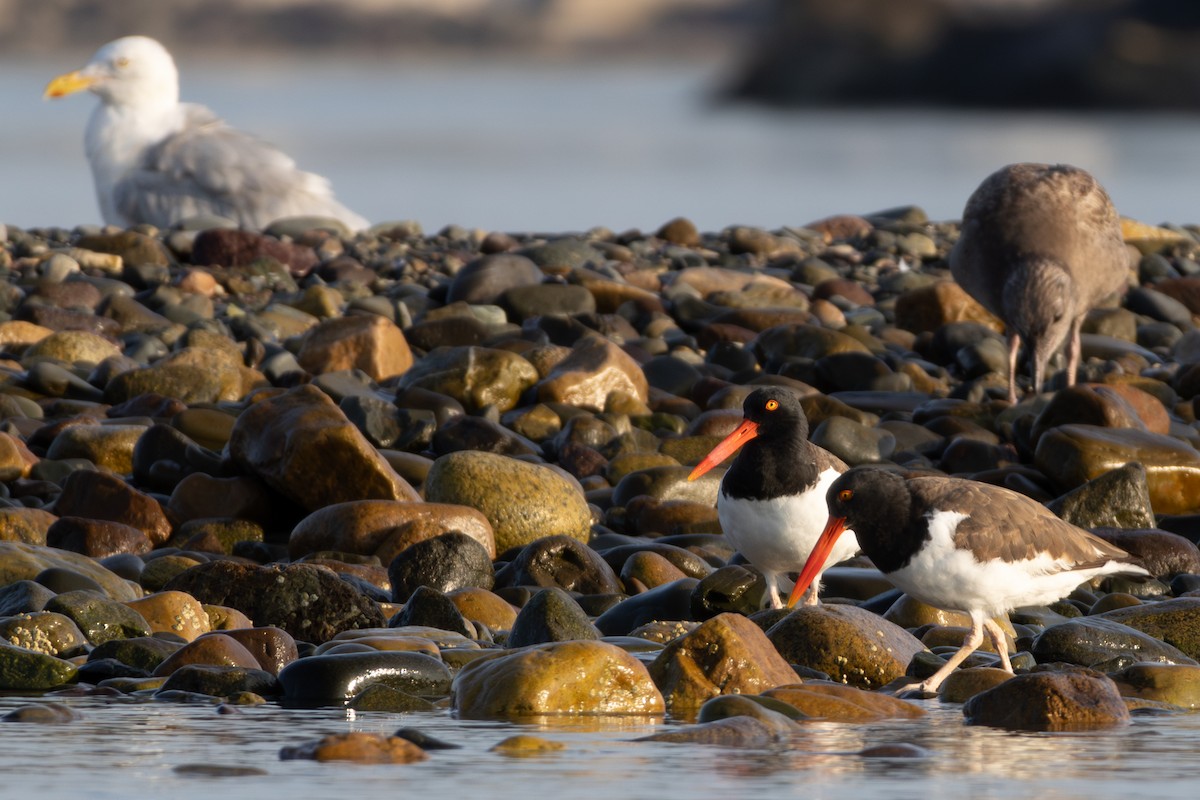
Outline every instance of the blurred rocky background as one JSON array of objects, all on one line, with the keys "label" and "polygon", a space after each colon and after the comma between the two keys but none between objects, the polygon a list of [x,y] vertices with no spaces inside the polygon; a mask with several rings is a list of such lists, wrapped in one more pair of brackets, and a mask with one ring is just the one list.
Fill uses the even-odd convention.
[{"label": "blurred rocky background", "polygon": [[773,0],[740,72],[729,81],[728,96],[782,105],[940,106],[1053,109],[1160,109],[1195,110],[1200,107],[1200,2],[1196,0]]},{"label": "blurred rocky background", "polygon": [[337,0],[0,0],[0,48],[9,55],[71,48],[86,50],[115,37],[137,31],[160,39],[175,52],[270,54],[277,51],[417,58],[440,57],[722,59],[727,65],[724,97],[778,105],[829,106],[951,106],[1015,108],[1156,108],[1190,110],[1200,106],[1200,0]]},{"label": "blurred rocky background", "polygon": [[742,34],[757,29],[769,7],[760,0],[0,0],[0,47],[7,53],[90,47],[133,32],[154,36],[174,52],[253,49],[258,52],[307,50],[315,53],[382,56],[459,56],[465,53],[487,57],[501,55],[587,57],[638,54],[673,58],[726,52],[742,42]]}]

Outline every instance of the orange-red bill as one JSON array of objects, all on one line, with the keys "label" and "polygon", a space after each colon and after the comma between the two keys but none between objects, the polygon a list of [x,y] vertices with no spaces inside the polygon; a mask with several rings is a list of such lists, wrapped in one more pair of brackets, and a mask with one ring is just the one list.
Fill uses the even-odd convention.
[{"label": "orange-red bill", "polygon": [[829,557],[836,541],[845,530],[845,517],[830,517],[826,525],[809,556],[797,580],[787,604],[789,608],[794,606],[813,582],[824,564]]},{"label": "orange-red bill", "polygon": [[744,444],[758,435],[758,424],[749,420],[744,420],[741,424],[715,447],[704,459],[700,461],[689,475],[687,480],[694,480],[721,463]]}]

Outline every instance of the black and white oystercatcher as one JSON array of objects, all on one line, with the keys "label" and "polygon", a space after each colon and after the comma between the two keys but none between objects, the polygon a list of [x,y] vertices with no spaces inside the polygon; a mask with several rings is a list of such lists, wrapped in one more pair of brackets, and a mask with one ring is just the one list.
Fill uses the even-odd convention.
[{"label": "black and white oystercatcher", "polygon": [[1066,383],[1073,386],[1080,359],[1080,327],[1086,313],[1109,296],[1125,288],[1130,261],[1122,237],[1120,221],[1107,193],[1089,173],[1073,166],[1020,163],[1004,167],[986,178],[966,202],[960,236],[949,256],[949,266],[956,281],[982,305],[1005,322],[1009,348],[1009,401],[1015,403],[1017,352],[1024,340],[1032,363],[1033,391],[1040,393],[1049,359],[1069,339]]},{"label": "black and white oystercatcher", "polygon": [[[790,390],[777,387],[755,389],[743,402],[743,422],[697,465],[688,479],[698,478],[741,448],[721,482],[717,506],[723,532],[743,556],[764,575],[770,607],[782,607],[779,585],[788,573],[797,571],[806,563],[827,516],[825,500],[828,487],[848,467],[840,459],[808,441],[808,422],[797,398]],[[852,533],[827,552],[813,577],[811,590],[805,597],[807,603],[816,604],[820,575],[825,567],[854,555],[859,550]]]},{"label": "black and white oystercatcher", "polygon": [[796,584],[789,606],[807,589],[847,525],[852,526],[863,551],[896,587],[920,601],[941,608],[969,613],[973,624],[962,646],[935,674],[914,688],[919,692],[934,692],[943,680],[982,643],[985,629],[992,640],[1004,669],[1012,672],[1004,635],[992,618],[1020,606],[1053,603],[1093,577],[1111,574],[1148,574],[1127,552],[1061,519],[1034,500],[1007,489],[973,481],[942,476],[909,478],[880,467],[859,467],[835,480],[828,492],[829,520]]}]

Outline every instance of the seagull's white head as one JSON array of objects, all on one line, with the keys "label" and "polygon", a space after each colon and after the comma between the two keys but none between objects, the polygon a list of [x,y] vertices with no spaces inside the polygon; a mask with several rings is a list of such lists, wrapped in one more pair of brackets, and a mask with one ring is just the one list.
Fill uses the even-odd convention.
[{"label": "seagull's white head", "polygon": [[179,102],[178,72],[170,53],[156,40],[143,36],[128,36],[110,42],[101,47],[84,68],[56,77],[46,87],[45,96],[56,98],[87,89],[98,96],[106,105],[137,108],[172,107]]}]

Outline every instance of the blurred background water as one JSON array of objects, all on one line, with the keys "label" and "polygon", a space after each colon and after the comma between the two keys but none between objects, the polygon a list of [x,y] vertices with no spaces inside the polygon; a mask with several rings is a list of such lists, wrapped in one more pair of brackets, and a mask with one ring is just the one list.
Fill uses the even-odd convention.
[{"label": "blurred background water", "polygon": [[[900,204],[920,204],[933,219],[957,219],[967,196],[984,176],[1003,163],[1026,160],[1075,163],[1097,174],[1122,213],[1151,222],[1199,222],[1194,176],[1200,173],[1200,118],[1179,113],[810,109],[783,111],[711,102],[714,71],[707,63],[558,65],[553,70],[521,63],[407,64],[281,58],[247,67],[181,57],[185,98],[214,107],[230,123],[278,144],[305,168],[330,178],[341,200],[373,221],[415,218],[429,231],[450,224],[511,231],[578,231],[595,226],[651,229],[677,215],[687,216],[707,231],[733,224],[800,225],[834,213],[865,213]],[[43,103],[39,93],[49,77],[85,62],[91,53],[77,52],[58,60],[0,63],[0,102],[9,120],[0,130],[0,221],[27,227],[100,221],[82,145],[82,132],[95,99],[84,95]]]},{"label": "blurred background water", "polygon": [[[1200,117],[1179,108],[1058,108],[1044,102],[1031,109],[960,107],[929,96],[920,104],[854,105],[850,87],[844,104],[790,97],[770,104],[716,101],[780,35],[771,23],[802,7],[824,10],[824,0],[660,0],[601,4],[588,0],[441,0],[423,5],[406,0],[352,0],[342,4],[252,0],[204,6],[191,1],[113,6],[77,0],[55,4],[59,17],[27,0],[0,2],[0,102],[6,120],[0,125],[0,221],[23,227],[100,221],[81,141],[95,98],[85,95],[48,103],[39,96],[49,77],[82,65],[107,38],[140,29],[157,35],[177,54],[185,99],[209,105],[232,124],[279,145],[304,168],[329,177],[342,201],[374,221],[414,218],[430,231],[448,224],[515,231],[567,231],[599,226],[650,229],[679,214],[712,231],[731,224],[800,225],[834,213],[866,213],[897,205],[918,204],[934,219],[957,219],[969,192],[995,167],[1018,160],[1070,162],[1096,173],[1124,214],[1150,222],[1200,222],[1193,186],[1200,171]],[[942,6],[952,9],[1070,5],[1066,0],[853,0],[855,11]],[[393,22],[416,7],[445,11],[440,28],[423,16],[409,28]],[[361,17],[370,11],[379,21],[365,33]],[[785,77],[813,67],[780,65]],[[34,38],[17,39],[23,16]],[[1129,5],[1173,3],[1169,0],[1129,0]],[[222,32],[223,14],[241,21]]]}]

